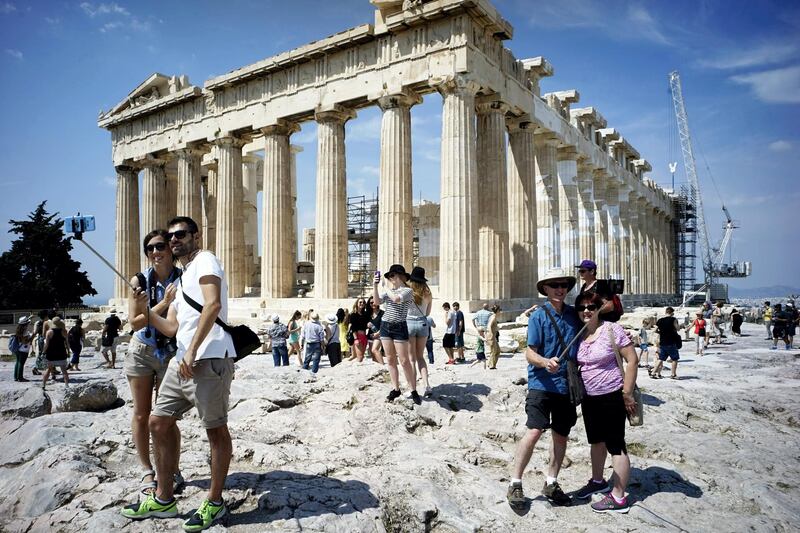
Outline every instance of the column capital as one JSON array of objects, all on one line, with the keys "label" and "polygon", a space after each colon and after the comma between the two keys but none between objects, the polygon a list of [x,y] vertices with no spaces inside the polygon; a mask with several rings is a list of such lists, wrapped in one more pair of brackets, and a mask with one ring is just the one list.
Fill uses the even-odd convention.
[{"label": "column capital", "polygon": [[349,120],[356,118],[356,112],[351,109],[343,107],[338,104],[334,104],[333,106],[318,106],[314,115],[315,120],[320,123],[338,123],[343,124]]},{"label": "column capital", "polygon": [[568,160],[573,161],[578,161],[578,153],[576,147],[567,145],[568,146],[562,146],[557,149],[557,161],[566,161]]},{"label": "column capital", "polygon": [[124,164],[122,165],[115,166],[115,171],[119,174],[132,173],[136,173],[140,170],[137,166],[130,164]]},{"label": "column capital", "polygon": [[474,96],[480,89],[480,84],[461,75],[443,77],[431,80],[430,85],[443,95],[450,94],[459,94],[464,95],[468,94]]},{"label": "column capital", "polygon": [[299,145],[292,144],[291,143],[290,148],[291,153],[296,154],[304,151],[304,150],[303,146]]},{"label": "column capital", "polygon": [[530,133],[534,133],[536,125],[532,121],[528,113],[520,116],[506,117],[506,126],[510,135],[519,131],[529,131]]},{"label": "column capital", "polygon": [[294,133],[299,132],[301,128],[299,124],[281,119],[278,119],[276,123],[262,128],[259,130],[265,135],[284,135],[289,136]]},{"label": "column capital", "polygon": [[550,132],[535,132],[534,137],[534,141],[536,145],[557,146],[560,141],[554,133]]},{"label": "column capital", "polygon": [[225,133],[211,140],[212,144],[218,147],[226,147],[231,146],[239,148],[243,147],[248,142],[244,139],[236,136],[228,132],[223,132]]},{"label": "column capital", "polygon": [[203,155],[210,152],[210,147],[201,148],[197,147],[182,147],[171,150],[170,153],[176,155],[179,159],[184,158],[197,157],[202,158]]},{"label": "column capital", "polygon": [[164,157],[156,157],[148,154],[148,155],[135,159],[135,163],[142,168],[155,167],[162,167],[168,163],[168,159]]},{"label": "column capital", "polygon": [[481,96],[476,99],[476,111],[478,114],[499,113],[504,115],[510,110],[511,106],[503,101],[498,94],[493,94],[489,95],[485,95]]},{"label": "column capital", "polygon": [[383,95],[375,99],[378,106],[384,111],[399,107],[411,107],[422,102],[422,97],[418,94],[408,89],[403,89],[402,91],[390,94]]}]

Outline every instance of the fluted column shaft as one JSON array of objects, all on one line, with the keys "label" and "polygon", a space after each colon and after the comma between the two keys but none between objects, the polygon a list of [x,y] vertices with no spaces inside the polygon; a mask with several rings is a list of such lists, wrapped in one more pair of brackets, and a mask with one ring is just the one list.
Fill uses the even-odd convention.
[{"label": "fluted column shaft", "polygon": [[595,172],[593,178],[593,201],[595,224],[595,261],[598,267],[597,272],[598,278],[607,278],[609,273],[608,254],[608,216],[606,206],[606,192],[607,178],[602,172]]},{"label": "fluted column shaft", "polygon": [[227,136],[215,141],[218,156],[217,197],[216,254],[223,266],[228,282],[229,297],[240,297],[244,295],[245,284],[244,245],[244,222],[241,215],[243,198],[242,183],[242,156],[241,149],[244,143],[238,138]]},{"label": "fluted column shaft", "polygon": [[215,160],[213,165],[209,167],[206,182],[206,198],[204,218],[204,248],[216,253],[217,202],[218,166]]},{"label": "fluted column shaft", "polygon": [[377,103],[383,111],[381,125],[380,177],[379,186],[377,254],[377,268],[384,271],[394,264],[401,264],[410,270],[413,258],[412,205],[412,160],[411,137],[411,106],[422,101],[417,95],[403,93],[381,97]]},{"label": "fluted column shaft", "polygon": [[[125,166],[119,166],[115,168],[117,173],[116,188],[115,241],[115,263],[117,270],[129,279],[138,271],[141,263],[139,219],[139,197],[138,172],[136,168]],[[123,280],[115,276],[115,283],[114,298],[127,298],[129,294],[129,288]]]},{"label": "fluted column shaft", "polygon": [[506,144],[505,114],[508,109],[506,105],[498,101],[480,103],[477,107],[477,131],[478,195],[481,199],[478,203],[479,277],[479,298],[484,299],[508,299],[511,293],[510,280],[508,210]]},{"label": "fluted column shaft", "polygon": [[571,269],[580,263],[578,232],[578,197],[577,174],[577,154],[574,147],[566,147],[558,150],[557,174],[558,178],[558,196],[560,237],[561,267]]},{"label": "fluted column shaft", "polygon": [[648,274],[647,281],[647,290],[648,294],[656,294],[657,277],[655,271],[657,252],[653,236],[653,230],[655,213],[653,207],[648,204],[646,209],[647,215],[644,227],[646,234],[648,254],[645,262]]},{"label": "fluted column shaft", "polygon": [[650,291],[650,282],[651,274],[649,270],[648,264],[650,252],[647,236],[647,224],[648,212],[646,199],[643,197],[638,200],[638,219],[639,223],[637,228],[640,252],[639,271],[639,294],[648,294]]},{"label": "fluted column shaft", "polygon": [[630,260],[630,244],[629,221],[629,206],[628,202],[629,196],[629,189],[627,185],[621,184],[619,190],[619,233],[620,275],[621,279],[625,280],[625,285],[624,294],[630,294],[630,281],[631,277]]},{"label": "fluted column shaft", "polygon": [[[155,229],[162,228],[165,224],[165,181],[164,162],[160,160],[145,160],[142,182],[142,212],[141,223],[142,233],[146,234]],[[141,255],[140,269],[144,270],[149,265],[146,256]]]},{"label": "fluted column shaft", "polygon": [[641,294],[640,285],[640,247],[638,235],[639,218],[638,197],[634,192],[631,192],[628,199],[628,212],[627,223],[629,238],[629,245],[630,279],[625,284],[629,286],[631,294]]},{"label": "fluted column shaft", "polygon": [[511,298],[527,298],[537,296],[536,285],[538,278],[538,265],[535,166],[534,137],[534,125],[529,122],[517,122],[509,125],[509,141],[507,178],[508,188],[508,215],[511,292]]},{"label": "fluted column shaft", "polygon": [[479,87],[472,82],[456,78],[438,87],[443,99],[441,150],[440,265],[440,299],[472,300],[478,298],[478,244],[477,207],[478,203],[475,114],[475,95]]},{"label": "fluted column shaft", "polygon": [[243,220],[244,234],[245,258],[244,262],[246,285],[253,285],[260,282],[260,262],[258,256],[258,225],[257,200],[258,184],[263,180],[263,163],[260,156],[253,154],[242,155],[242,182],[243,200],[241,208],[241,215]]},{"label": "fluted column shaft", "polygon": [[315,117],[318,123],[317,180],[316,204],[315,263],[315,278],[314,295],[318,298],[347,298],[348,235],[347,230],[345,135],[344,123],[355,116],[352,112],[335,110],[317,112]]},{"label": "fluted column shaft", "polygon": [[579,255],[581,259],[591,259],[596,261],[595,240],[595,208],[593,198],[593,189],[592,172],[591,167],[582,164],[578,166],[578,176],[577,180],[578,194],[578,231]]},{"label": "fluted column shaft", "polygon": [[196,150],[188,149],[180,149],[175,152],[177,159],[177,168],[178,172],[177,189],[177,213],[182,216],[188,216],[198,223],[202,223],[201,186],[201,182],[200,169],[202,153]]},{"label": "fluted column shaft", "polygon": [[295,265],[291,248],[294,241],[290,234],[294,217],[292,201],[292,166],[293,157],[290,151],[290,135],[299,128],[292,124],[285,123],[268,127],[262,130],[265,136],[264,150],[262,224],[261,291],[262,298],[281,298],[290,297],[293,286]]},{"label": "fluted column shaft", "polygon": [[559,201],[557,177],[557,141],[548,134],[536,134],[535,141],[537,224],[538,262],[539,278],[543,276],[549,269],[560,266]]},{"label": "fluted column shaft", "polygon": [[167,172],[165,167],[165,182],[164,205],[164,211],[161,215],[162,222],[160,227],[165,226],[168,221],[173,219],[177,214],[178,190],[178,178],[177,173]]},{"label": "fluted column shaft", "polygon": [[290,145],[291,159],[290,173],[291,185],[290,202],[291,216],[290,241],[291,239],[290,250],[290,262],[292,269],[290,280],[290,287],[294,287],[296,280],[296,269],[298,261],[298,221],[297,198],[297,154],[303,151],[303,147],[298,145]]},{"label": "fluted column shaft", "polygon": [[619,206],[619,185],[617,179],[613,177],[608,180],[606,188],[606,208],[608,224],[608,277],[611,279],[619,279],[622,277],[620,243],[620,229]]},{"label": "fluted column shaft", "polygon": [[661,277],[660,292],[665,295],[668,291],[668,279],[669,271],[668,248],[667,219],[666,215],[663,211],[659,211],[659,239],[661,246]]}]

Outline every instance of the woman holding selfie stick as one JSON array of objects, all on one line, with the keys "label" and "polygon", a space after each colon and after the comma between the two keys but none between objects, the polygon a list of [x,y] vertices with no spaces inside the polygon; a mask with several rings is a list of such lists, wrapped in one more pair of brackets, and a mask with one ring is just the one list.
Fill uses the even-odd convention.
[{"label": "woman holding selfie stick", "polygon": [[374,279],[373,296],[375,302],[385,303],[385,312],[382,318],[380,330],[380,337],[383,348],[388,360],[389,370],[393,388],[387,397],[387,401],[393,401],[401,395],[399,380],[398,360],[403,369],[406,380],[411,390],[411,397],[415,404],[421,404],[421,399],[416,390],[416,375],[414,363],[409,356],[409,334],[406,320],[409,306],[413,300],[413,291],[406,284],[410,277],[402,265],[394,264],[384,276],[391,286],[382,293],[378,289],[381,282],[380,272],[376,271]]},{"label": "woman holding selfie stick", "polygon": [[[131,338],[123,366],[130,386],[133,402],[131,425],[133,439],[142,469],[140,492],[145,493],[154,491],[156,487],[155,474],[150,455],[150,442],[149,419],[152,408],[153,389],[157,392],[170,360],[175,354],[177,348],[174,339],[165,337],[149,324],[149,314],[165,316],[176,293],[175,282],[180,278],[181,270],[174,265],[174,259],[168,244],[167,231],[159,229],[147,234],[143,240],[144,252],[151,266],[130,280],[136,291],[142,291],[148,294],[149,308],[145,313],[137,312],[136,298],[129,298],[129,323],[134,332]],[[174,476],[175,491],[179,491],[185,484],[179,470]],[[176,458],[180,452],[180,431],[175,427]]]}]

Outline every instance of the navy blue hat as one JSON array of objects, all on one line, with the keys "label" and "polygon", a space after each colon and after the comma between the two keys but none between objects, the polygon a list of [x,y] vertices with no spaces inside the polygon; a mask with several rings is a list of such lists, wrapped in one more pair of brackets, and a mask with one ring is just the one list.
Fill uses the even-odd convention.
[{"label": "navy blue hat", "polygon": [[587,259],[584,259],[580,264],[576,266],[576,268],[581,269],[587,269],[596,270],[597,266],[595,262],[591,260]]}]

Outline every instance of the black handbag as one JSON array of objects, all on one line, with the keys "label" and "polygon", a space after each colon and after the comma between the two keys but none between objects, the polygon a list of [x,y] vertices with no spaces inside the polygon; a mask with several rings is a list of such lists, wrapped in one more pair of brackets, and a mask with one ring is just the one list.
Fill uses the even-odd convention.
[{"label": "black handbag", "polygon": [[[230,326],[217,317],[214,322],[231,335],[236,354],[235,361],[239,361],[261,347],[261,341],[257,334],[245,325]],[[182,291],[183,296],[186,302],[197,311],[202,314],[203,307],[197,302]]]},{"label": "black handbag", "polygon": [[[585,387],[582,379],[579,365],[571,359],[567,359],[567,375],[568,389],[571,403],[576,406],[580,404],[586,395]],[[567,356],[567,352],[569,348],[582,333],[585,329],[585,325],[573,339],[568,346],[565,342],[563,336],[553,316],[545,306],[541,306],[550,320],[555,330],[563,351],[561,355],[562,358]]]}]

